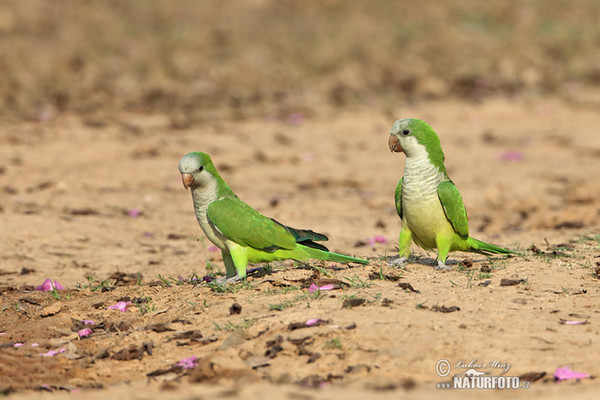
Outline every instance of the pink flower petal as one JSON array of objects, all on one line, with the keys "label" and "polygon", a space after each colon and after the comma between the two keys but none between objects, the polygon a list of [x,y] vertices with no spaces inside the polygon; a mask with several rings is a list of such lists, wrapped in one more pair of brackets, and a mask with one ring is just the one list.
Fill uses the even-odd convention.
[{"label": "pink flower petal", "polygon": [[130,301],[124,302],[126,301],[120,301],[113,305],[108,307],[108,309],[118,310],[122,312],[128,311],[127,306],[132,303]]},{"label": "pink flower petal", "polygon": [[327,290],[331,290],[335,288],[335,285],[333,284],[328,284],[318,287],[318,290],[322,291]]},{"label": "pink flower petal", "polygon": [[556,381],[560,381],[572,379],[579,379],[590,378],[590,374],[580,372],[572,371],[568,366],[560,368],[561,367],[557,368],[554,374],[554,378]]},{"label": "pink flower petal", "polygon": [[189,369],[194,368],[197,364],[197,357],[195,356],[190,356],[190,357],[182,359],[183,360],[178,361],[175,365],[184,369]]},{"label": "pink flower petal", "polygon": [[582,321],[578,321],[574,320],[572,321],[564,321],[563,324],[568,325],[584,325],[590,323],[586,320]]},{"label": "pink flower petal", "polygon": [[388,243],[388,241],[385,237],[380,235],[375,235],[377,236],[367,238],[367,242],[368,242],[370,246],[372,246],[377,243],[386,244]]},{"label": "pink flower petal", "polygon": [[133,218],[140,216],[141,212],[141,210],[137,209],[131,209],[128,211],[128,215]]},{"label": "pink flower petal", "polygon": [[56,350],[51,350],[46,353],[40,353],[41,356],[46,357],[55,356],[58,354],[65,352],[66,349],[63,347]]},{"label": "pink flower petal", "polygon": [[38,347],[39,345],[39,343],[33,343],[32,342],[31,347]]},{"label": "pink flower petal", "polygon": [[78,333],[79,337],[82,338],[90,335],[94,332],[89,328],[85,328],[78,331]]},{"label": "pink flower petal", "polygon": [[312,283],[309,288],[309,293],[313,293],[317,291],[331,290],[335,288],[335,285],[333,284],[327,284],[319,287],[314,283]]},{"label": "pink flower petal", "polygon": [[16,347],[20,347],[24,346],[24,343],[14,343],[14,345],[12,346]]},{"label": "pink flower petal", "polygon": [[220,249],[219,248],[213,245],[209,245],[211,246],[208,246],[207,250],[210,252],[216,252]]},{"label": "pink flower petal", "polygon": [[318,324],[322,322],[326,322],[322,319],[318,318],[314,318],[306,321],[305,325],[308,326],[313,326]]},{"label": "pink flower petal", "polygon": [[95,322],[92,320],[82,320],[81,322],[85,325],[95,325]]},{"label": "pink flower petal", "polygon": [[46,279],[43,283],[42,285],[36,287],[35,290],[42,291],[51,291],[55,289],[58,290],[62,290],[65,288],[57,281],[52,282],[51,279]]},{"label": "pink flower petal", "polygon": [[499,159],[507,161],[522,161],[524,157],[522,152],[521,152],[517,150],[507,150],[499,155]]}]

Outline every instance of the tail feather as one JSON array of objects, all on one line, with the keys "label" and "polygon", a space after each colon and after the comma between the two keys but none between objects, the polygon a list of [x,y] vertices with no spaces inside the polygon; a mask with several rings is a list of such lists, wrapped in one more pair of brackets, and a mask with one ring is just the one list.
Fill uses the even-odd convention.
[{"label": "tail feather", "polygon": [[473,238],[468,238],[470,246],[471,244],[472,251],[482,254],[490,254],[488,253],[497,254],[515,254],[515,252],[507,249],[490,244],[484,242]]},{"label": "tail feather", "polygon": [[370,261],[359,258],[354,257],[336,253],[313,248],[301,245],[304,251],[309,258],[317,259],[321,260],[337,262],[346,263],[353,263],[368,264]]}]

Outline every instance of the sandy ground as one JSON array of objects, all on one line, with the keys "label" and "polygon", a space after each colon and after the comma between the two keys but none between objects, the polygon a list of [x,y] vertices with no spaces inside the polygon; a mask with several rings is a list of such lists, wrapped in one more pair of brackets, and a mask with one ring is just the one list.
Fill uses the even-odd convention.
[{"label": "sandy ground", "polygon": [[[399,398],[480,397],[481,390],[437,389],[436,385],[467,371],[469,362],[487,375],[521,376],[520,385],[530,389],[485,391],[498,397],[593,398],[600,388],[597,378],[553,383],[553,371],[563,366],[598,377],[599,310],[600,144],[598,109],[556,98],[532,99],[491,99],[481,103],[437,102],[398,106],[390,117],[370,109],[324,118],[257,119],[176,130],[164,116],[117,115],[100,126],[65,117],[46,123],[0,126],[0,391],[12,398],[156,398],[258,398]],[[213,251],[194,219],[190,195],[182,186],[176,163],[188,151],[208,151],[223,177],[242,199],[261,212],[293,227],[308,228],[328,235],[330,250],[372,259],[368,267],[312,262],[313,268],[284,261],[253,273],[246,283],[223,288],[190,282],[194,278],[224,270],[219,253]],[[392,122],[399,117],[419,117],[429,122],[440,135],[450,176],[461,191],[469,215],[472,236],[522,252],[511,258],[452,253],[455,270],[440,273],[431,267],[435,254],[413,248],[419,259],[402,270],[388,265],[401,226],[393,205],[394,188],[403,171],[404,154],[390,154],[386,144]],[[48,277],[66,288],[53,293],[33,290]],[[195,355],[198,364],[193,370],[173,367],[176,362]],[[333,278],[337,289],[311,293],[308,285],[328,283]],[[452,368],[447,378],[436,374],[436,363],[444,358]],[[83,319],[94,321],[90,337],[78,338]],[[106,308],[119,301],[132,301],[126,312]],[[39,354],[64,348],[64,352],[45,357]],[[516,280],[515,285],[501,286],[502,279]],[[369,244],[378,235],[388,242]],[[309,319],[321,320],[313,326],[305,326]]]}]

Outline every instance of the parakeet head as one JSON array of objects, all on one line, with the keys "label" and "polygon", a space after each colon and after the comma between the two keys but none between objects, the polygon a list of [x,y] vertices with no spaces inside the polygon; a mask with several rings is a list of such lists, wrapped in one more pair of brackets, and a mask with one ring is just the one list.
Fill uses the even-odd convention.
[{"label": "parakeet head", "polygon": [[419,119],[405,118],[396,121],[391,129],[388,143],[389,147],[392,152],[404,152],[408,158],[413,157],[428,156],[432,163],[437,166],[443,168],[444,156],[438,136],[432,128],[425,122]]},{"label": "parakeet head", "polygon": [[179,162],[179,170],[182,176],[182,181],[185,188],[200,186],[205,186],[209,183],[215,181],[216,170],[209,155],[201,152],[193,152],[185,155]]}]

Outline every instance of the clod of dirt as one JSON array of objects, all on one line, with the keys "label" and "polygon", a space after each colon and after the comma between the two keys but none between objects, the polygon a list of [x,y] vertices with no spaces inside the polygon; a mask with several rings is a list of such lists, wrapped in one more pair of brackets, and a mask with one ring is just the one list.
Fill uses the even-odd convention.
[{"label": "clod of dirt", "polygon": [[473,265],[473,259],[469,258],[465,258],[460,262],[460,266],[461,265],[467,268],[471,268]]},{"label": "clod of dirt", "polygon": [[321,354],[317,352],[313,353],[311,353],[308,358],[307,363],[312,363],[319,359],[321,356]]},{"label": "clod of dirt", "polygon": [[264,356],[272,359],[276,357],[279,352],[283,350],[283,348],[281,344],[283,342],[283,338],[280,334],[276,339],[267,341],[266,343],[267,349],[264,355]]},{"label": "clod of dirt", "polygon": [[98,215],[101,213],[100,212],[94,209],[90,208],[80,208],[78,209],[68,209],[67,212],[69,215],[76,216],[87,216]]},{"label": "clod of dirt", "polygon": [[113,285],[116,286],[132,286],[141,283],[142,279],[142,273],[133,273],[113,272],[109,277],[109,279],[114,279],[115,281]]},{"label": "clod of dirt", "polygon": [[387,280],[395,282],[395,281],[399,281],[402,277],[398,275],[382,274],[377,271],[373,271],[369,274],[368,278],[371,280]]},{"label": "clod of dirt", "polygon": [[126,348],[122,349],[109,358],[116,360],[121,361],[127,361],[135,359],[141,360],[145,352],[149,355],[152,355],[153,342],[149,342],[144,342],[141,346],[137,346],[133,344]]},{"label": "clod of dirt", "polygon": [[175,334],[174,335],[171,339],[171,340],[176,339],[199,339],[203,337],[203,336],[200,330],[190,330],[188,331]]},{"label": "clod of dirt", "polygon": [[242,306],[239,303],[235,302],[229,308],[229,314],[231,315],[240,314],[242,310]]},{"label": "clod of dirt", "polygon": [[491,273],[491,267],[487,264],[485,264],[480,267],[480,272],[485,273]]},{"label": "clod of dirt", "polygon": [[353,373],[370,372],[372,368],[368,365],[364,364],[360,364],[352,365],[347,367],[344,371],[346,373]]},{"label": "clod of dirt", "polygon": [[144,330],[150,330],[159,333],[170,331],[174,331],[174,329],[170,328],[167,323],[157,323],[155,324],[151,324],[144,327]]},{"label": "clod of dirt", "polygon": [[431,307],[431,311],[446,313],[457,312],[455,311],[460,311],[460,308],[456,306],[453,306],[447,307],[443,305],[441,306],[435,305]]},{"label": "clod of dirt", "polygon": [[482,287],[486,287],[490,285],[493,282],[490,280],[486,280],[484,281],[479,283],[478,286]]},{"label": "clod of dirt", "polygon": [[41,317],[48,317],[57,314],[61,311],[63,305],[59,303],[55,303],[51,305],[43,308],[41,313]]},{"label": "clod of dirt", "polygon": [[189,380],[193,383],[207,382],[208,383],[216,383],[224,379],[238,383],[245,381],[257,381],[261,379],[260,375],[242,360],[234,349],[230,349],[230,351],[217,351],[207,357],[200,360],[197,366],[190,371]]},{"label": "clod of dirt", "polygon": [[502,278],[500,284],[500,286],[512,286],[517,285],[526,281],[523,279],[516,279]]},{"label": "clod of dirt", "polygon": [[351,308],[359,306],[367,302],[367,300],[363,298],[350,298],[343,301],[342,308]]},{"label": "clod of dirt", "polygon": [[404,290],[406,290],[417,293],[420,293],[420,291],[416,290],[410,283],[406,282],[401,282],[397,285]]},{"label": "clod of dirt", "polygon": [[393,305],[394,301],[390,299],[386,298],[383,298],[382,301],[382,306],[387,307],[389,307],[392,303]]},{"label": "clod of dirt", "polygon": [[519,375],[520,380],[523,381],[530,382],[528,383],[534,382],[543,378],[546,374],[545,370],[541,372],[530,372]]}]

